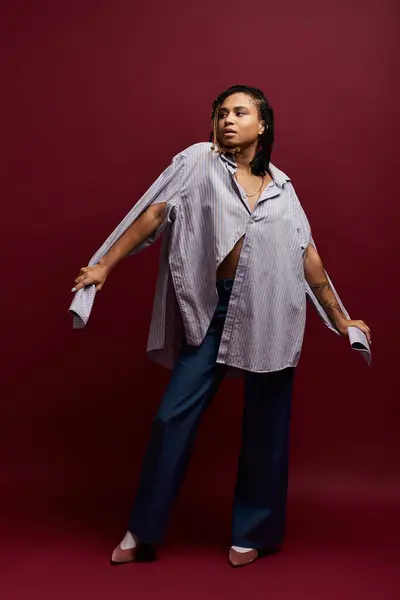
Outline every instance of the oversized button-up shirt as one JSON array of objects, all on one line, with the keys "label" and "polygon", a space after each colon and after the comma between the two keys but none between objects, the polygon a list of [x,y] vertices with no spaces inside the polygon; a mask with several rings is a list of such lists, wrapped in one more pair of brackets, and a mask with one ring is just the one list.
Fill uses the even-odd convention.
[{"label": "oversized button-up shirt", "polygon": [[[227,376],[241,375],[244,369],[255,372],[274,371],[297,365],[302,349],[306,315],[306,294],[310,298],[326,326],[335,333],[339,333],[305,279],[303,262],[308,243],[315,245],[308,220],[288,176],[270,162],[271,181],[264,190],[251,213],[244,191],[234,177],[237,167],[234,154],[220,154],[212,150],[210,143],[201,142],[187,148],[175,156],[170,164],[140,199],[90,260],[89,265],[95,265],[145,209],[156,202],[166,202],[165,218],[156,231],[131,253],[136,254],[151,244],[163,233],[160,262],[147,348],[149,357],[170,369],[174,366],[183,340],[192,345],[199,345],[204,338],[217,305],[216,272],[219,265],[243,236],[243,242],[216,362],[228,365]],[[70,307],[75,328],[83,328],[88,321],[95,295],[95,285],[77,291]],[[335,297],[345,315],[350,318],[328,276]]]}]

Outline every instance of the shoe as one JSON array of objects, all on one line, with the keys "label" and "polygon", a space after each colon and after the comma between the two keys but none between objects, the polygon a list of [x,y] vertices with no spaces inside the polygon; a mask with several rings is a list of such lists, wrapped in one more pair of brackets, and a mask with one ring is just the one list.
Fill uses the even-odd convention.
[{"label": "shoe", "polygon": [[156,558],[156,552],[154,547],[152,544],[144,543],[137,541],[137,545],[135,547],[127,549],[122,549],[119,544],[113,551],[110,561],[110,564],[114,566],[135,562],[153,562]]},{"label": "shoe", "polygon": [[114,550],[111,557],[110,562],[111,565],[119,565],[128,563],[135,562],[138,550],[138,546],[132,548],[126,549],[122,549],[119,544]]},{"label": "shoe", "polygon": [[259,554],[258,550],[252,549],[246,552],[238,552],[231,547],[229,551],[229,562],[233,568],[245,566],[252,563],[257,559]]}]

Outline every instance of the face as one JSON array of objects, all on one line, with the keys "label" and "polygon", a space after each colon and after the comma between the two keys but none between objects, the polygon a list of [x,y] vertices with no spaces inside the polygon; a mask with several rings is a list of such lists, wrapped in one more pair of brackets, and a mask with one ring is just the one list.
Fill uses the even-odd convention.
[{"label": "face", "polygon": [[257,107],[252,97],[244,93],[235,93],[224,100],[219,110],[218,123],[218,136],[224,147],[247,147],[257,142],[259,135],[265,131],[264,122],[260,120]]}]

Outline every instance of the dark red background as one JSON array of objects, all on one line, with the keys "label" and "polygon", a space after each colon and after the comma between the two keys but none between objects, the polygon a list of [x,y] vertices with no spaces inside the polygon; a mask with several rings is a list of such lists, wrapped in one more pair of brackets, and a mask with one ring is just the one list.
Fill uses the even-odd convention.
[{"label": "dark red background", "polygon": [[[398,246],[399,231],[398,168],[399,84],[398,9],[395,1],[243,3],[186,2],[64,1],[2,2],[3,121],[2,128],[2,317],[1,492],[6,598],[86,597],[113,598],[135,589],[151,599],[167,588],[173,598],[242,597],[258,583],[279,598],[395,598],[397,589],[399,479],[398,323]],[[328,331],[315,313],[310,310],[303,354],[297,373],[292,420],[292,452],[287,543],[281,557],[260,561],[236,579],[224,561],[229,541],[230,503],[240,440],[241,384],[227,381],[203,422],[186,486],[177,502],[162,562],[116,573],[107,566],[108,555],[123,533],[153,415],[169,374],[146,359],[145,349],[157,268],[159,245],[121,264],[98,297],[87,330],[73,331],[68,309],[74,276],[178,150],[208,138],[211,102],[222,89],[237,83],[260,86],[276,110],[275,165],[289,173],[307,213],[324,263],[352,317],[365,320],[373,330],[373,366],[369,367],[344,341]]]}]

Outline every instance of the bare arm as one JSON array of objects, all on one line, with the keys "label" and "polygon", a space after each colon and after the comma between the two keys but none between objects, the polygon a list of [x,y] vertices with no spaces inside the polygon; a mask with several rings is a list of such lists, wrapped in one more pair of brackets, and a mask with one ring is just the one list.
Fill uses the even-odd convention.
[{"label": "bare arm", "polygon": [[125,257],[156,231],[162,222],[164,218],[166,210],[166,202],[150,205],[131,226],[126,231],[114,245],[110,249],[99,262],[98,264],[106,267],[109,271]]},{"label": "bare arm", "polygon": [[100,291],[103,287],[109,273],[122,259],[134,250],[157,230],[163,221],[166,211],[166,202],[151,205],[135,220],[125,232],[99,261],[96,265],[82,268],[74,282],[73,293],[81,289],[92,284],[96,285],[96,290]]},{"label": "bare arm", "polygon": [[352,326],[357,327],[363,331],[367,337],[369,343],[371,343],[371,331],[364,321],[358,320],[351,320],[346,317],[341,308],[333,292],[329,282],[321,259],[317,251],[311,243],[307,248],[304,263],[304,271],[305,277],[312,290],[323,308],[341,335],[348,335],[348,328]]},{"label": "bare arm", "polygon": [[339,329],[343,321],[348,321],[339,305],[328,281],[322,261],[318,253],[311,243],[307,248],[304,263],[304,268],[305,278],[313,291],[319,302],[326,312],[335,326]]}]

